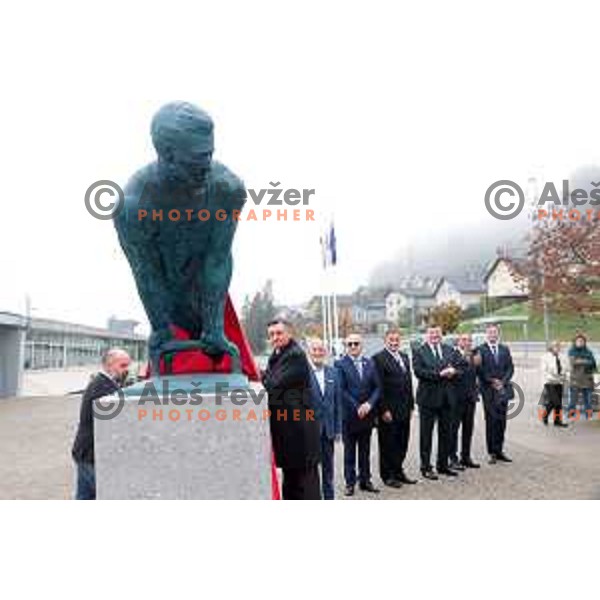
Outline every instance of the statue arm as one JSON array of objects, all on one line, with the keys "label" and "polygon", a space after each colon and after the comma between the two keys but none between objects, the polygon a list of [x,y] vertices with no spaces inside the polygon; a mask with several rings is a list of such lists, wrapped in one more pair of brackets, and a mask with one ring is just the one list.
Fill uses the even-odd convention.
[{"label": "statue arm", "polygon": [[149,320],[152,330],[149,341],[149,352],[153,370],[157,369],[162,345],[172,338],[170,327],[171,312],[168,299],[168,287],[166,283],[160,256],[152,229],[138,221],[132,222],[135,216],[129,211],[125,210],[114,220],[120,244],[129,262],[139,295]]},{"label": "statue arm", "polygon": [[224,318],[224,308],[226,296],[231,280],[233,262],[231,248],[238,221],[233,216],[232,210],[240,210],[245,202],[246,192],[241,181],[237,180],[224,192],[222,188],[216,195],[216,206],[227,211],[227,218],[221,221],[217,220],[213,221],[210,235],[209,246],[210,250],[206,255],[199,274],[203,292],[201,296],[200,309],[203,332],[202,339],[209,349],[214,348],[215,354],[224,350],[233,354],[237,354],[237,347],[225,339],[223,330]]}]

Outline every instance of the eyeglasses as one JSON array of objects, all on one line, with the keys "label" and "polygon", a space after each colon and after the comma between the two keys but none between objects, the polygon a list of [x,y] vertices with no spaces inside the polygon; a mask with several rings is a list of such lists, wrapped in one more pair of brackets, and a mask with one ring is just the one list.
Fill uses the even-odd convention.
[{"label": "eyeglasses", "polygon": [[361,342],[347,342],[347,344],[345,344],[349,347],[357,347],[361,345]]}]

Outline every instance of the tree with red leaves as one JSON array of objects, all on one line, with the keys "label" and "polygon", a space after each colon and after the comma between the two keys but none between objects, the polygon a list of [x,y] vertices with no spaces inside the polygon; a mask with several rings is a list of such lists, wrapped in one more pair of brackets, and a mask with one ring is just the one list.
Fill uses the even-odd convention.
[{"label": "tree with red leaves", "polygon": [[600,221],[583,219],[574,221],[564,218],[563,220],[541,219],[535,222],[530,234],[528,257],[522,265],[522,275],[527,281],[533,310],[542,311],[545,303],[548,310],[557,314],[578,314],[584,319],[600,311]]}]

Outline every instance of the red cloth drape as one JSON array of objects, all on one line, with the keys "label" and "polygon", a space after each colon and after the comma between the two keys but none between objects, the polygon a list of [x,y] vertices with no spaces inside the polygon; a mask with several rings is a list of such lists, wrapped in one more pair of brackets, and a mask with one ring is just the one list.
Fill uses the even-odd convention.
[{"label": "red cloth drape", "polygon": [[[227,296],[224,313],[224,332],[226,337],[238,347],[242,372],[252,381],[260,381],[260,373],[254,361],[250,347],[242,329],[234,307],[228,294]],[[215,362],[213,358],[198,350],[184,350],[174,354],[171,364],[171,374],[210,373],[231,373],[231,359],[229,355],[224,355],[219,362]],[[184,329],[173,324],[171,328],[175,339],[182,340],[190,339],[190,334]],[[161,374],[166,374],[165,363],[161,360]]]}]

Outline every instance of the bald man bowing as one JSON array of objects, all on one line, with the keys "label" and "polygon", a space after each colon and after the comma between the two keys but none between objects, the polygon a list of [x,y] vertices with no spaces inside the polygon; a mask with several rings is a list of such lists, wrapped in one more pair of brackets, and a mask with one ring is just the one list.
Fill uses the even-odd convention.
[{"label": "bald man bowing", "polygon": [[72,449],[72,456],[76,464],[77,471],[76,500],[96,500],[95,466],[94,457],[94,421],[93,402],[98,399],[115,393],[124,383],[127,377],[131,360],[127,352],[119,348],[114,348],[107,351],[103,357],[102,368],[91,380],[83,394],[81,402],[79,425]]}]

